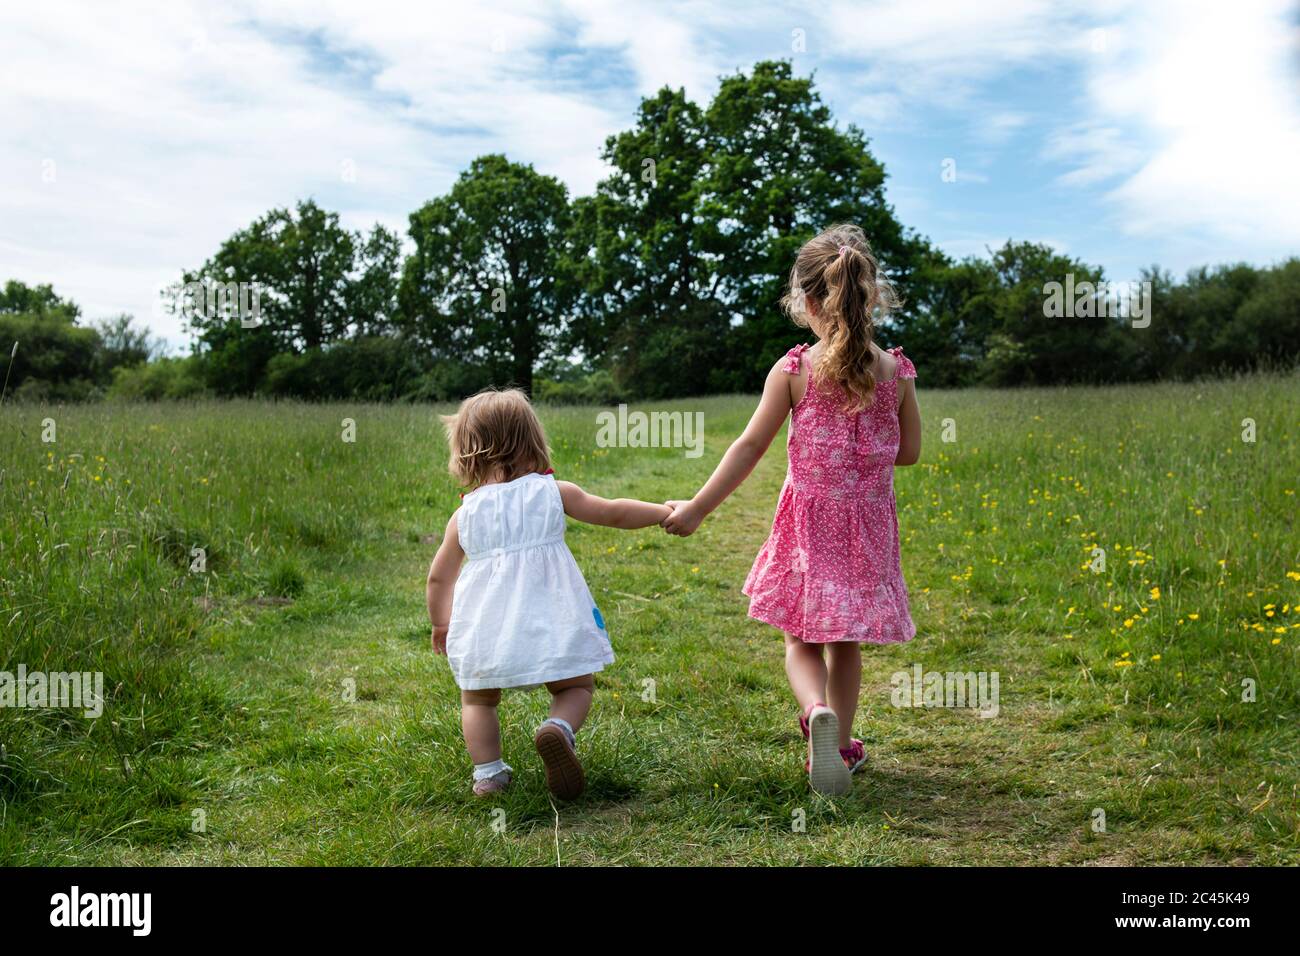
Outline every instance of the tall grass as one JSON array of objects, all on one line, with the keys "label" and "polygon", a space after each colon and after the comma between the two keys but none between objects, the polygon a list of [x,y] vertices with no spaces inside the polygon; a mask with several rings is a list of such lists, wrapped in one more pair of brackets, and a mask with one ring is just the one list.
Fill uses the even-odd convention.
[{"label": "tall grass", "polygon": [[[1295,491],[1300,483],[1300,379],[1274,374],[1207,383],[1091,389],[921,392],[926,439],[922,465],[896,473],[904,562],[920,634],[911,645],[868,652],[863,722],[877,770],[839,810],[813,808],[821,836],[797,842],[784,821],[806,795],[773,633],[746,618],[738,588],[768,524],[785,465],[779,440],[749,483],[689,540],[571,526],[568,539],[609,619],[620,661],[601,677],[588,753],[593,802],[579,806],[568,853],[586,861],[948,861],[1121,858],[1199,861],[1295,860],[1300,552]],[[520,837],[503,843],[481,827],[482,807],[467,800],[449,683],[428,654],[419,577],[457,500],[433,407],[236,402],[3,408],[0,423],[0,670],[97,671],[105,674],[105,715],[90,721],[74,710],[0,710],[0,862],[247,861],[554,862],[550,804],[526,774],[508,804]],[[671,406],[706,413],[707,454],[696,460],[675,449],[595,448],[595,408],[544,408],[558,473],[599,493],[681,498],[697,488],[753,408],[750,398],[711,398]],[[887,675],[914,662],[939,670],[999,670],[1004,714],[992,722],[888,707]],[[195,808],[224,804],[241,829],[216,842],[193,828]],[[1117,850],[1087,828],[1094,805],[1129,839]],[[356,700],[341,711],[333,683],[359,673]],[[659,685],[653,705],[640,699],[647,675]],[[45,418],[55,421],[56,441],[41,441]],[[1036,823],[1013,816],[1030,803]]]}]

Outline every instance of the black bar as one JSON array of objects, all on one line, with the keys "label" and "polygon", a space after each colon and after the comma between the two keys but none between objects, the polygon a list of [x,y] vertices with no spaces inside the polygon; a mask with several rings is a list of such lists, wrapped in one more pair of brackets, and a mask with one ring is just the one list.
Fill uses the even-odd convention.
[{"label": "black bar", "polygon": [[[1228,944],[1242,932],[1289,928],[1296,870],[1260,868],[1142,869],[1138,868],[764,869],[624,869],[620,870],[464,869],[177,868],[173,869],[0,869],[0,911],[6,944],[31,935],[114,939],[129,944],[150,940],[210,943],[276,939],[332,944],[399,929],[442,934],[478,930],[505,943],[547,920],[562,919],[580,930],[593,915],[628,927],[626,942],[643,934],[679,939],[687,920],[730,936],[803,929],[810,906],[824,906],[849,936],[880,932],[934,932],[946,942],[987,937],[978,934],[1048,925],[1064,940],[1135,937],[1185,941],[1193,936]],[[75,885],[82,903],[94,894],[149,894],[149,935],[137,937],[131,927],[51,926],[58,893],[70,898]],[[1151,925],[1119,925],[1131,919],[1152,920]],[[1212,920],[1208,928],[1185,921]],[[1241,926],[1220,922],[1245,918]]]}]

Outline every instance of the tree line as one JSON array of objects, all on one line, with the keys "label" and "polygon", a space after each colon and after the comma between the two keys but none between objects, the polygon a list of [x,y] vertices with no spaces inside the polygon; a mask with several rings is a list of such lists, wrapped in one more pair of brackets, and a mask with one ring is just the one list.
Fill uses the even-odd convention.
[{"label": "tree line", "polygon": [[[632,128],[607,139],[601,154],[610,171],[590,196],[571,197],[563,183],[499,154],[478,157],[448,190],[410,215],[406,239],[378,224],[368,233],[349,230],[312,199],[271,211],[235,234],[165,294],[165,306],[180,313],[193,344],[190,356],[169,359],[128,316],[83,327],[78,309],[48,288],[10,282],[0,303],[0,343],[21,342],[8,367],[12,395],[55,398],[272,395],[312,399],[451,400],[490,385],[518,384],[544,400],[597,402],[756,390],[774,359],[809,333],[792,327],[777,305],[798,247],[827,224],[846,221],[861,224],[905,304],[879,326],[882,345],[904,344],[931,386],[1054,384],[1187,377],[1294,361],[1300,351],[1300,258],[1261,268],[1243,264],[1197,268],[1181,279],[1150,266],[1133,283],[1134,307],[1118,309],[1101,269],[1036,243],[1010,241],[985,255],[955,260],[899,222],[884,193],[886,174],[861,129],[837,125],[810,79],[795,76],[788,61],[770,61],[722,79],[713,101],[703,107],[668,87],[641,101]],[[1064,312],[1047,304],[1053,283],[1071,290]],[[237,293],[252,288],[256,315]]]}]

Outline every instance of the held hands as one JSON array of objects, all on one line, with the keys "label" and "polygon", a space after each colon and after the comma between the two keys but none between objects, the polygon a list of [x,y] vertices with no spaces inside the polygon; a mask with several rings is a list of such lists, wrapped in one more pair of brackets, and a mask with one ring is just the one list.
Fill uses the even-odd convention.
[{"label": "held hands", "polygon": [[683,501],[671,500],[664,503],[673,511],[660,523],[667,533],[679,536],[688,536],[694,532],[702,522],[705,516],[702,509],[693,501]]}]

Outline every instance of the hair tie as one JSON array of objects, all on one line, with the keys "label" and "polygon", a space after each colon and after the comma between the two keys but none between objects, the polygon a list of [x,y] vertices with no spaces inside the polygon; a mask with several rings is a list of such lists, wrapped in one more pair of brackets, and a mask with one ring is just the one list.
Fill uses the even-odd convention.
[{"label": "hair tie", "polygon": [[843,245],[840,245],[838,249],[838,254],[842,256],[848,252],[850,248],[847,244]]}]

